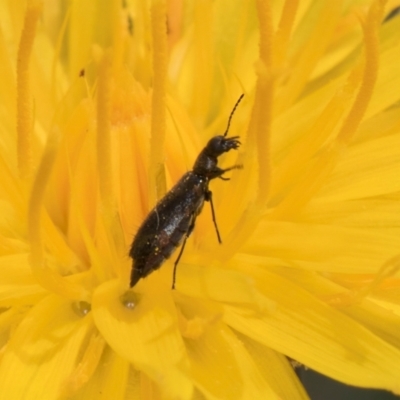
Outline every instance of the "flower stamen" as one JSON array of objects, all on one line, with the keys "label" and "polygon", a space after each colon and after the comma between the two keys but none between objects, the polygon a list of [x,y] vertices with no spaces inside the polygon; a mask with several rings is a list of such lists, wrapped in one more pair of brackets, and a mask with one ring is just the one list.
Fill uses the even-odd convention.
[{"label": "flower stamen", "polygon": [[360,123],[364,115],[372,96],[376,81],[379,65],[379,52],[378,29],[382,19],[385,1],[383,0],[376,0],[371,6],[368,12],[365,23],[362,24],[364,34],[365,56],[365,66],[360,89],[358,93],[351,109],[343,124],[341,129],[337,137],[338,143],[347,144],[355,134]]},{"label": "flower stamen", "polygon": [[253,232],[255,227],[259,221],[260,215],[265,209],[267,205],[267,200],[269,195],[271,171],[270,144],[272,117],[273,91],[274,87],[272,57],[272,47],[273,33],[272,14],[269,2],[260,0],[256,2],[260,31],[259,58],[257,66],[257,80],[254,103],[249,126],[249,130],[247,146],[249,150],[255,147],[257,153],[258,171],[258,178],[257,197],[255,201],[244,213],[229,236],[228,241],[231,245],[231,248],[239,248]]},{"label": "flower stamen", "polygon": [[103,223],[102,227],[98,229],[99,236],[104,233],[109,239],[110,249],[113,259],[112,264],[117,273],[122,273],[119,269],[121,257],[125,257],[125,250],[122,230],[116,204],[116,193],[114,181],[112,153],[113,144],[111,138],[112,122],[111,124],[113,77],[113,69],[114,53],[110,51],[105,52],[101,61],[99,74],[97,104],[97,167],[99,175],[98,181],[101,200]]},{"label": "flower stamen", "polygon": [[274,61],[275,67],[279,68],[283,63],[286,57],[287,49],[297,11],[298,10],[299,0],[286,0],[283,8],[277,31],[275,36],[274,47]]},{"label": "flower stamen", "polygon": [[32,102],[30,86],[30,58],[34,41],[37,22],[42,10],[42,4],[36,1],[29,2],[26,12],[24,24],[19,44],[17,62],[17,131],[18,141],[17,146],[18,168],[20,177],[24,179],[30,175],[32,167],[32,141],[33,117]]},{"label": "flower stamen", "polygon": [[259,179],[257,203],[265,207],[269,193],[270,181],[270,173],[271,169],[270,164],[270,143],[272,116],[273,86],[272,46],[273,31],[271,10],[268,2],[260,0],[257,3],[260,28],[260,61],[263,67],[259,69],[256,91],[254,109],[252,118],[257,137],[257,147],[259,167]]},{"label": "flower stamen", "polygon": [[257,197],[244,211],[231,232],[225,241],[230,246],[222,247],[218,250],[221,260],[229,257],[233,250],[241,247],[253,232],[267,206],[267,201],[269,194],[271,170],[270,144],[272,117],[273,91],[274,85],[272,57],[272,42],[273,36],[272,15],[269,2],[258,0],[257,3],[260,30],[259,60],[256,66],[258,75],[252,112],[248,130],[248,137],[246,145],[248,150],[246,156],[248,160],[254,157],[253,151],[257,153],[258,174]]},{"label": "flower stamen", "polygon": [[163,151],[164,147],[166,131],[166,82],[168,59],[168,46],[166,30],[166,5],[164,0],[153,0],[151,8],[151,20],[152,32],[153,54],[153,82],[152,105],[151,121],[150,162],[149,187],[150,199],[150,205],[155,204],[166,192],[166,182]]},{"label": "flower stamen", "polygon": [[97,167],[99,175],[99,189],[103,207],[107,210],[107,214],[111,213],[114,207],[112,206],[114,199],[114,188],[112,176],[111,153],[111,140],[110,136],[111,126],[111,64],[112,62],[110,53],[106,52],[101,61],[98,84],[97,109]]}]

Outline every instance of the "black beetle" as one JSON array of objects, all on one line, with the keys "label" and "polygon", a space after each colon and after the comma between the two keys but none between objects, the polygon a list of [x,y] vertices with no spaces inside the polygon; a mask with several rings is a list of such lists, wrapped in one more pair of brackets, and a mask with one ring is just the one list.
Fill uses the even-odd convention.
[{"label": "black beetle", "polygon": [[145,277],[162,265],[165,260],[169,258],[175,249],[183,242],[180,252],[174,266],[172,289],[174,289],[175,283],[176,268],[184,249],[187,240],[194,228],[196,219],[202,209],[204,201],[210,201],[212,216],[219,243],[221,243],[221,237],[217,226],[212,199],[212,193],[209,189],[209,181],[215,178],[230,180],[222,176],[224,173],[233,169],[242,168],[238,165],[224,169],[218,167],[218,157],[232,149],[237,149],[240,144],[237,136],[227,138],[231,120],[236,108],[244,96],[242,93],[229,116],[226,132],[222,135],[211,138],[194,163],[193,170],[186,173],[175,185],[157,204],[145,219],[134,238],[129,254],[133,261],[130,283],[131,288],[141,279]]}]

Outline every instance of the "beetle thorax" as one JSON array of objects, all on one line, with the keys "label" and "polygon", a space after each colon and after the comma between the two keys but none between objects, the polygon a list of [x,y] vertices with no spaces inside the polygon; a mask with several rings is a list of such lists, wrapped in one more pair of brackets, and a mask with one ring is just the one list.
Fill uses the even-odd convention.
[{"label": "beetle thorax", "polygon": [[213,175],[213,170],[214,172],[216,168],[218,163],[217,157],[210,156],[207,152],[207,148],[205,148],[199,155],[197,158],[193,167],[193,172],[198,175],[202,176],[207,177],[210,175]]}]

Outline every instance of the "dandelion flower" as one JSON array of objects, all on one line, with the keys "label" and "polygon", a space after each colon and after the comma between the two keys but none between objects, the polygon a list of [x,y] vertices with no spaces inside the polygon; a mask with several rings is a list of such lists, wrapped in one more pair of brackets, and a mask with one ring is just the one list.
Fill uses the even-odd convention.
[{"label": "dandelion flower", "polygon": [[[264,1],[115,1],[102,4],[93,0],[69,2],[27,0],[19,3],[3,2],[0,6],[1,107],[0,172],[0,325],[1,331],[0,390],[12,399],[106,398],[179,399],[307,399],[287,356],[341,382],[400,393],[397,370],[400,357],[400,233],[396,219],[400,209],[400,78],[396,61],[400,50],[400,17],[385,18],[399,3],[394,0],[327,1],[323,0],[272,2]],[[230,182],[214,181],[210,184],[223,245],[218,244],[207,203],[187,244],[177,270],[176,290],[171,290],[174,257],[129,290],[129,278],[132,262],[127,253],[135,233],[153,206],[191,166],[209,138],[224,131],[233,104],[241,92],[246,94],[233,119],[229,134],[241,136],[241,149],[220,158],[221,166],[240,164],[245,168],[229,172]]]}]

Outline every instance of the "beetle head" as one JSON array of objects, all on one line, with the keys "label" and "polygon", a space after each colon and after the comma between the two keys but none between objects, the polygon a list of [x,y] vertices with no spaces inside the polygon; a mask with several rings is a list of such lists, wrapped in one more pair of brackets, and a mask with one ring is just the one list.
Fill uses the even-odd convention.
[{"label": "beetle head", "polygon": [[213,157],[217,157],[226,152],[232,149],[236,149],[240,146],[240,141],[238,140],[239,136],[235,136],[230,138],[227,138],[221,135],[219,135],[210,139],[206,146],[205,151],[209,156]]}]

